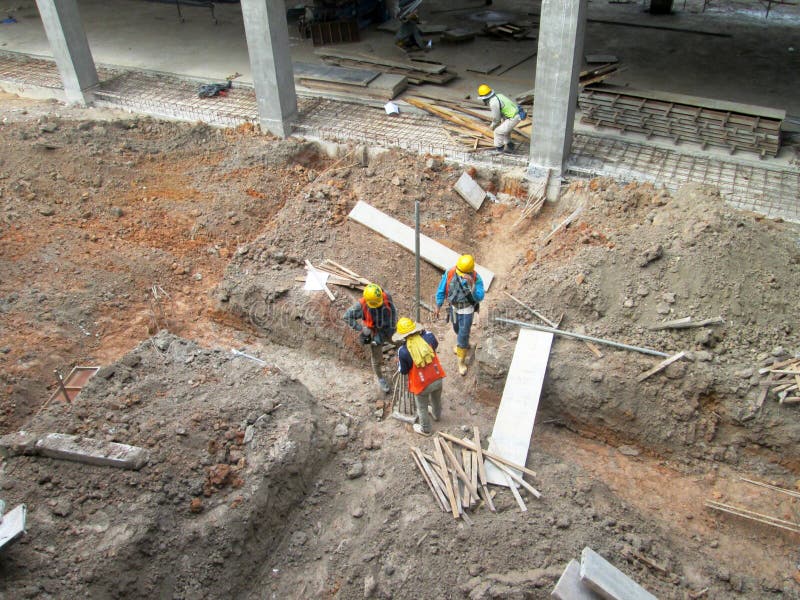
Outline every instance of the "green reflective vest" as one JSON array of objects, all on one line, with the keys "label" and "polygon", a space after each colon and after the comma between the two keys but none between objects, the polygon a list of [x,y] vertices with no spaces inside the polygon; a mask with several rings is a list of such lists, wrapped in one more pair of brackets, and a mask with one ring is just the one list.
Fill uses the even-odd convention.
[{"label": "green reflective vest", "polygon": [[504,95],[499,93],[494,93],[499,100],[501,105],[501,113],[505,119],[512,119],[518,117],[519,109],[517,104]]}]

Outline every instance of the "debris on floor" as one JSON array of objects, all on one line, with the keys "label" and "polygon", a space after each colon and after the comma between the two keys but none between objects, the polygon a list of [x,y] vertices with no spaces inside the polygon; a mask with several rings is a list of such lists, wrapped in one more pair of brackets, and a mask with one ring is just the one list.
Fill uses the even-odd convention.
[{"label": "debris on floor", "polygon": [[456,73],[449,71],[447,65],[430,61],[402,61],[384,57],[323,48],[315,51],[316,55],[326,62],[337,66],[373,69],[386,73],[390,73],[404,76],[408,82],[415,85],[428,84],[436,84],[440,85],[448,83],[456,77]]},{"label": "debris on floor", "polygon": [[472,521],[466,511],[484,505],[492,512],[496,512],[493,500],[495,494],[489,490],[488,486],[491,482],[487,475],[486,467],[496,467],[508,476],[508,484],[521,511],[526,513],[527,507],[516,487],[522,486],[535,498],[541,498],[541,493],[523,479],[523,474],[535,476],[534,472],[488,450],[482,450],[479,430],[474,426],[473,430],[474,440],[460,439],[439,430],[433,440],[433,454],[427,454],[417,447],[411,447],[412,457],[441,510],[445,512],[451,512],[455,519],[463,518],[468,524]]},{"label": "debris on floor", "polygon": [[800,403],[800,358],[793,358],[777,362],[769,366],[759,369],[758,373],[766,378],[759,383],[763,391],[758,404],[762,404],[769,392],[777,395],[779,404],[789,404]]}]

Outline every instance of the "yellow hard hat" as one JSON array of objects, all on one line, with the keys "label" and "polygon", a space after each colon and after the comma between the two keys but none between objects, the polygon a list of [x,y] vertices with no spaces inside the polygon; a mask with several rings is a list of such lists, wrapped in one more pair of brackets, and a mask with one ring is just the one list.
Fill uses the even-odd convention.
[{"label": "yellow hard hat", "polygon": [[397,334],[401,335],[405,335],[413,331],[416,327],[416,323],[411,319],[407,317],[402,317],[404,318],[399,319],[397,324],[396,329]]},{"label": "yellow hard hat", "polygon": [[411,319],[407,317],[403,317],[398,320],[396,328],[396,332],[392,337],[392,341],[399,343],[403,342],[408,337],[413,334],[421,332],[423,329],[420,325],[416,323]]},{"label": "yellow hard hat", "polygon": [[478,94],[481,99],[484,99],[489,97],[493,94],[493,90],[489,86],[485,84],[481,84],[478,88]]},{"label": "yellow hard hat", "polygon": [[462,273],[468,274],[473,272],[475,265],[474,256],[467,254],[463,254],[458,260],[456,264],[456,269]]},{"label": "yellow hard hat", "polygon": [[370,308],[378,308],[382,306],[383,302],[383,293],[381,288],[376,284],[371,283],[366,286],[363,292],[363,297]]}]

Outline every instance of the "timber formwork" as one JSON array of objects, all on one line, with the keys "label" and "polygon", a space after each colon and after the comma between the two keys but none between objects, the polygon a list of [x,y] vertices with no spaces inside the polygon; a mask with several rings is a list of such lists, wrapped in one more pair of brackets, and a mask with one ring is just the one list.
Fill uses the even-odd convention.
[{"label": "timber formwork", "polygon": [[761,157],[776,157],[780,148],[780,126],[785,115],[778,111],[753,107],[751,112],[746,106],[724,103],[708,106],[701,104],[702,99],[695,99],[691,97],[678,97],[676,101],[666,95],[632,91],[625,92],[614,89],[587,88],[579,95],[579,106],[582,112],[582,122],[601,128],[612,128],[622,132],[632,132],[643,134],[649,138],[656,136],[670,139],[676,144],[687,142],[698,144],[704,149],[709,146],[724,148],[732,154],[738,151],[752,152]]}]

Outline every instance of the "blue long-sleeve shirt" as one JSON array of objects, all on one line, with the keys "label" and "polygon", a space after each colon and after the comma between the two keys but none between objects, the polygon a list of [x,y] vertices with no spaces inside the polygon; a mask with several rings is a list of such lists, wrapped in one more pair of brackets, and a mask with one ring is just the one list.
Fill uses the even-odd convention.
[{"label": "blue long-sleeve shirt", "polygon": [[[410,354],[405,344],[399,348],[398,353],[399,370],[401,374],[406,374],[410,372],[413,362]],[[434,334],[425,330],[423,330],[420,334],[423,338],[433,349],[435,351],[438,346],[438,341]]]},{"label": "blue long-sleeve shirt", "polygon": [[[446,298],[446,292],[448,272],[445,272],[443,275],[436,293],[436,306],[441,308]],[[472,290],[472,294],[476,302],[481,302],[485,296],[485,291],[483,282],[481,277],[477,272],[475,273],[476,279],[474,289]],[[453,281],[451,281],[451,288],[455,283],[456,277],[461,280],[465,287],[469,287],[469,282],[467,278],[459,277],[457,273],[453,273]]]}]

